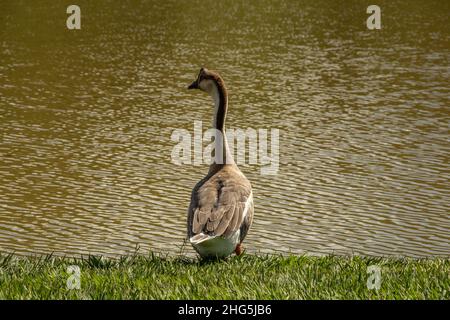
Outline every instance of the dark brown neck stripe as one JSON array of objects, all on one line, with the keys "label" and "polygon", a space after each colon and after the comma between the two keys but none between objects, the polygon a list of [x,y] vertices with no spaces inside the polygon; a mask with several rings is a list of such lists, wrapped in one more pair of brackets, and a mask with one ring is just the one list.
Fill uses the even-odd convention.
[{"label": "dark brown neck stripe", "polygon": [[227,92],[222,79],[218,78],[215,78],[214,80],[217,86],[219,95],[219,104],[217,112],[216,121],[216,128],[222,132],[224,132],[224,128],[225,120],[227,109]]}]

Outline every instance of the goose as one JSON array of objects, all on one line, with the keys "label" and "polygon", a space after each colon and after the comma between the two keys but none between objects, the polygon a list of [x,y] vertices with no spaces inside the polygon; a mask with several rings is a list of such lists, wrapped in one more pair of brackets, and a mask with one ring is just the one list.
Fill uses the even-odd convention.
[{"label": "goose", "polygon": [[225,121],[228,105],[228,94],[223,80],[220,75],[216,72],[201,68],[196,80],[187,89],[199,89],[207,93],[213,98],[214,108],[213,126],[216,133],[214,143],[216,155],[221,154],[221,159],[216,157],[210,166],[207,175],[196,184],[192,191],[191,200],[188,211],[187,228],[187,234],[189,241],[201,258],[223,258],[235,252],[237,256],[243,253],[242,243],[252,225],[254,208],[251,183],[239,169],[234,161],[228,145],[225,133]]}]

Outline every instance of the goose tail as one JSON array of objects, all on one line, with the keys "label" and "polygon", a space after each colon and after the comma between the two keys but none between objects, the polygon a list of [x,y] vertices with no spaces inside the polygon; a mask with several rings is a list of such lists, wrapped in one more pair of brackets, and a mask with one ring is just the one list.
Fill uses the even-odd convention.
[{"label": "goose tail", "polygon": [[199,233],[199,234],[192,236],[189,240],[192,245],[196,246],[206,241],[211,240],[217,237],[218,236],[211,236],[203,233]]},{"label": "goose tail", "polygon": [[227,238],[220,236],[213,235],[209,235],[202,233],[198,234],[194,236],[189,239],[192,245],[202,258],[209,257],[225,257],[231,254],[235,250],[236,246],[239,242],[239,229],[231,238]]}]

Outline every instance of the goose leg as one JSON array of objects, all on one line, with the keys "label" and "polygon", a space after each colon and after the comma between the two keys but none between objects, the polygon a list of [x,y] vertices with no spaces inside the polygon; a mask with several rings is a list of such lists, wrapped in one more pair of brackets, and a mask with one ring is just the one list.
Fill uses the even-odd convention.
[{"label": "goose leg", "polygon": [[235,249],[235,253],[238,257],[239,256],[243,253],[243,247],[241,243],[237,244],[237,245]]}]

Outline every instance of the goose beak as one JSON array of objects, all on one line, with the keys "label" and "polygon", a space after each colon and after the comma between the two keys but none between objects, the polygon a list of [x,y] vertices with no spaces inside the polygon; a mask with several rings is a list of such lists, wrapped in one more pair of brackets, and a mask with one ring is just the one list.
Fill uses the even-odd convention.
[{"label": "goose beak", "polygon": [[198,89],[198,83],[196,79],[193,83],[188,86],[188,89]]}]

